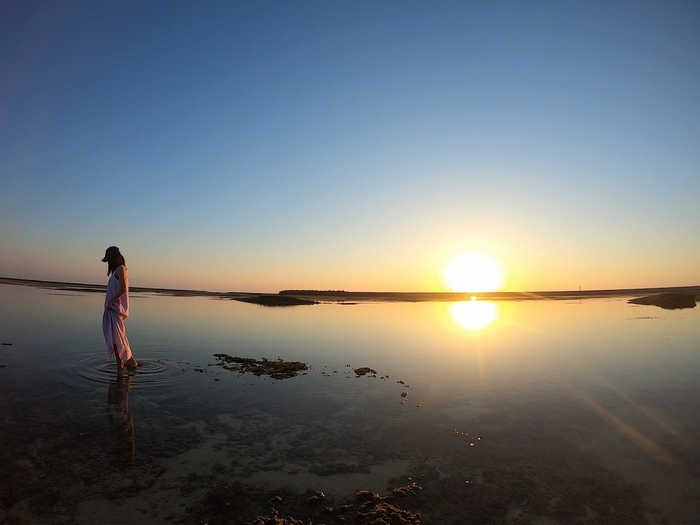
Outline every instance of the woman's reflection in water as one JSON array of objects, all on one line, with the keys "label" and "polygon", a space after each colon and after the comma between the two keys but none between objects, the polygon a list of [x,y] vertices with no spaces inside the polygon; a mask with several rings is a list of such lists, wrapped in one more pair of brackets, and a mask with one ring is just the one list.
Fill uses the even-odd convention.
[{"label": "woman's reflection in water", "polygon": [[131,385],[132,378],[131,374],[118,374],[115,380],[111,380],[108,387],[108,393],[107,416],[114,440],[116,454],[118,459],[122,459],[128,461],[133,461],[135,454],[134,425],[133,416],[129,410],[128,397]]}]

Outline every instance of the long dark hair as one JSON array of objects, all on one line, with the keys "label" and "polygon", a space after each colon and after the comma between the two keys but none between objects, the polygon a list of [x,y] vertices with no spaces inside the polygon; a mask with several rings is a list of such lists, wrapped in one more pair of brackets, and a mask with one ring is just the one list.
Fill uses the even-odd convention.
[{"label": "long dark hair", "polygon": [[108,267],[107,276],[110,276],[118,267],[122,265],[126,266],[124,257],[120,252],[111,256],[108,260]]}]

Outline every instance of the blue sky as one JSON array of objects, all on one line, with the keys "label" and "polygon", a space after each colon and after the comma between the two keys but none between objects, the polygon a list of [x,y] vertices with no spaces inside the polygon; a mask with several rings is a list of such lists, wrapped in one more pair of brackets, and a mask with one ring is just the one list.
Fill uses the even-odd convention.
[{"label": "blue sky", "polygon": [[700,29],[700,6],[694,2],[209,2],[10,1],[0,4],[0,276],[102,283],[105,269],[99,260],[108,244],[122,247],[135,285],[228,290],[274,291],[285,288],[322,288],[360,290],[442,290],[441,268],[460,251],[476,247],[491,252],[507,268],[507,288],[529,290],[700,284]]}]

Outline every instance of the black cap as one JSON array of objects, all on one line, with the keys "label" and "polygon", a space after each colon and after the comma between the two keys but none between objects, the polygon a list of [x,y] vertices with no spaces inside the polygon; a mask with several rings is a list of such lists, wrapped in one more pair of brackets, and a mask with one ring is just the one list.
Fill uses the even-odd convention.
[{"label": "black cap", "polygon": [[110,247],[106,249],[105,255],[103,259],[102,258],[102,262],[107,262],[112,256],[120,254],[120,251],[118,247],[114,246],[110,246]]}]

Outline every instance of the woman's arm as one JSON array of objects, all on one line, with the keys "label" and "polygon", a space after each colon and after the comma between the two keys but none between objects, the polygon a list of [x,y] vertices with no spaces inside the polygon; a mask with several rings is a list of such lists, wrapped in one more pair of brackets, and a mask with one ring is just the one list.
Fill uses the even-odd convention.
[{"label": "woman's arm", "polygon": [[116,269],[114,273],[117,280],[119,284],[116,295],[110,299],[107,303],[107,308],[111,307],[118,299],[126,293],[126,278],[123,264]]}]

